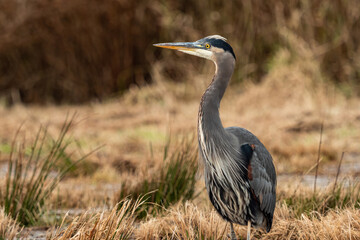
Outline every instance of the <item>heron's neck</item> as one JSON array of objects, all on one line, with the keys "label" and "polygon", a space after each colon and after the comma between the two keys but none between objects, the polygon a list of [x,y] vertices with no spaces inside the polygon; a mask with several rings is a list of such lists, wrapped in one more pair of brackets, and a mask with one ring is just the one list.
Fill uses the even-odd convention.
[{"label": "heron's neck", "polygon": [[209,135],[214,137],[219,135],[224,134],[224,129],[220,117],[219,112],[220,102],[224,94],[229,82],[233,72],[235,63],[234,59],[229,57],[221,60],[216,63],[216,71],[213,79],[211,83],[206,90],[202,97],[200,105],[199,114],[199,128],[202,132],[199,131],[199,134],[204,134]]}]

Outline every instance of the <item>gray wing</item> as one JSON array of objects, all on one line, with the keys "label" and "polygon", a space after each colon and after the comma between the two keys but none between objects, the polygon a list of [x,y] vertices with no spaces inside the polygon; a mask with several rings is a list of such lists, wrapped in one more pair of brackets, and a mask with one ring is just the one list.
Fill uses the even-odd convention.
[{"label": "gray wing", "polygon": [[[260,204],[260,209],[267,215],[272,218],[275,207],[276,199],[276,174],[275,169],[271,155],[257,137],[250,132],[245,129],[236,127],[226,128],[226,131],[236,137],[238,141],[239,147],[241,154],[245,157],[250,156],[248,168],[248,178],[250,186],[257,198]],[[247,148],[243,148],[247,144],[251,146],[252,151],[252,155],[243,151]]]}]

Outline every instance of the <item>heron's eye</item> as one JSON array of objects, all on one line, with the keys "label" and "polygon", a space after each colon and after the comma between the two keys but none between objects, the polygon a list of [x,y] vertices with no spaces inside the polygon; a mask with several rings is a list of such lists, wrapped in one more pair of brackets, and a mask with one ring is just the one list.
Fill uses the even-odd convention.
[{"label": "heron's eye", "polygon": [[205,44],[205,46],[207,49],[210,48],[210,44],[206,43],[208,44]]}]

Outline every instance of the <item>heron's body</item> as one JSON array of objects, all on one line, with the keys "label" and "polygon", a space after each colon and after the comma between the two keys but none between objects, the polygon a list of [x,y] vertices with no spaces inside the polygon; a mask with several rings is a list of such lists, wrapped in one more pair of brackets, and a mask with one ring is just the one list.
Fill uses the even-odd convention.
[{"label": "heron's body", "polygon": [[175,49],[212,60],[216,66],[215,76],[202,97],[198,115],[198,133],[199,151],[205,167],[204,173],[206,186],[210,200],[218,212],[223,218],[231,223],[231,237],[235,238],[232,223],[263,228],[267,231],[271,229],[276,197],[276,174],[271,155],[257,137],[245,129],[237,127],[224,128],[221,122],[219,111],[220,102],[228,85],[235,66],[235,55],[230,45],[220,36],[214,35],[199,40],[193,43],[177,43],[159,44],[155,46]]}]

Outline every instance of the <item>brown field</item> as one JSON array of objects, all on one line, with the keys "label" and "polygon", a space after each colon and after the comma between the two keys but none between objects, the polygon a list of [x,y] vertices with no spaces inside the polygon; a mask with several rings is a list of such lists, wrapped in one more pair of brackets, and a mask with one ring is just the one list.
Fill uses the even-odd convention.
[{"label": "brown field", "polygon": [[[4,107],[0,108],[1,120],[0,139],[2,151],[1,160],[4,170],[8,159],[7,148],[21,124],[19,141],[31,141],[40,125],[47,125],[51,134],[56,136],[68,115],[77,112],[70,135],[78,142],[73,151],[85,153],[102,146],[80,163],[78,169],[62,180],[46,202],[47,213],[43,215],[40,226],[21,229],[14,226],[13,231],[19,231],[21,236],[29,237],[48,232],[48,238],[63,239],[73,235],[77,239],[87,239],[86,233],[101,239],[107,234],[116,231],[108,221],[120,222],[122,231],[131,239],[150,239],[159,238],[174,239],[187,238],[223,239],[227,237],[229,227],[215,212],[207,198],[202,177],[198,178],[195,191],[201,194],[194,199],[178,203],[166,209],[162,214],[137,220],[128,212],[123,223],[114,208],[118,200],[119,192],[125,182],[130,190],[144,179],[156,176],[162,166],[162,154],[168,138],[171,137],[170,152],[184,139],[189,139],[195,147],[196,118],[199,99],[211,77],[213,66],[209,62],[203,75],[195,75],[185,83],[171,83],[157,73],[159,66],[154,66],[155,84],[141,88],[133,87],[124,96],[101,103],[96,103],[80,106],[26,106],[18,105],[10,109]],[[341,92],[325,79],[319,78],[316,62],[299,60],[292,63],[287,62],[288,52],[282,50],[277,58],[279,62],[258,86],[249,82],[230,86],[222,102],[221,111],[224,126],[241,125],[256,134],[272,153],[278,176],[278,199],[272,231],[268,235],[255,230],[252,236],[257,239],[360,239],[359,190],[357,183],[359,174],[359,132],[360,118],[358,107],[360,100],[356,98],[345,98]],[[321,204],[306,212],[301,213],[301,201],[297,202],[298,206],[289,206],[287,201],[292,198],[299,199],[313,196],[314,169],[318,156],[321,124],[323,127],[317,192],[314,196],[318,202],[326,202],[332,191],[341,155],[345,152],[338,183],[347,180],[353,183],[351,200],[348,204],[322,211]],[[10,226],[14,223],[2,214],[1,224]],[[236,226],[238,236],[245,236],[245,227]],[[338,195],[347,195],[348,189],[345,182]],[[5,230],[10,237],[15,235],[9,230]],[[66,212],[65,222],[61,225],[61,220]]]},{"label": "brown field", "polygon": [[[259,137],[272,155],[277,173],[277,200],[272,230],[268,233],[252,229],[251,239],[360,239],[360,90],[359,5],[357,0],[285,1],[233,1],[231,5],[219,0],[205,1],[199,0],[154,2],[149,0],[133,1],[108,1],[86,0],[60,1],[30,0],[25,2],[0,0],[0,239],[228,239],[229,225],[216,213],[207,196],[202,175],[202,165],[198,164],[196,130],[198,105],[202,94],[210,82],[215,69],[212,63],[180,53],[156,49],[151,44],[160,41],[192,41],[216,32],[228,38],[237,55],[237,64],[232,81],[221,103],[220,113],[223,125],[244,127]],[[246,238],[246,227],[236,225],[235,230],[240,239]]]}]

